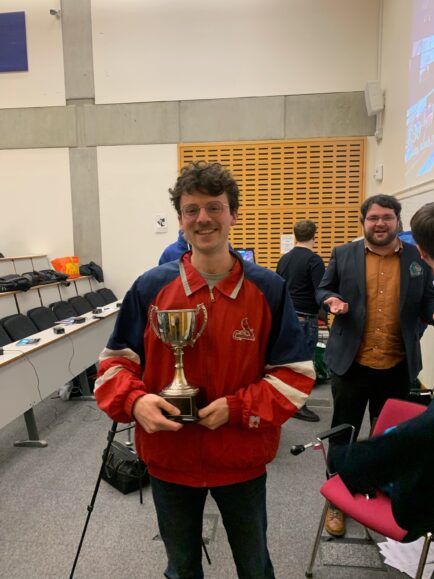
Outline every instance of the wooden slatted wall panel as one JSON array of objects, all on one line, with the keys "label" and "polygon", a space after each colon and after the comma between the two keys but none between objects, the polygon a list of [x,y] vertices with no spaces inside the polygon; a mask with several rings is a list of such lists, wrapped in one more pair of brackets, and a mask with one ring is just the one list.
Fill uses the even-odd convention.
[{"label": "wooden slatted wall panel", "polygon": [[195,160],[221,163],[232,172],[240,188],[240,208],[238,220],[231,234],[230,241],[234,247],[254,247],[258,263],[274,270],[280,257],[280,235],[293,233],[293,224],[302,219],[312,219],[318,226],[318,241],[315,249],[327,262],[333,247],[351,240],[361,235],[359,220],[359,208],[364,194],[364,160],[365,138],[327,139],[295,141],[274,141],[184,144],[179,145],[179,168]]}]

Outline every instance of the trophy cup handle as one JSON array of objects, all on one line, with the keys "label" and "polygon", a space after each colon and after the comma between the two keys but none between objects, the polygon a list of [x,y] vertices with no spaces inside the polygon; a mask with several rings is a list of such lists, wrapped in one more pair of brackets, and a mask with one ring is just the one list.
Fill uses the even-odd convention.
[{"label": "trophy cup handle", "polygon": [[149,318],[150,324],[154,332],[159,339],[162,339],[159,331],[154,321],[154,313],[155,315],[158,311],[158,307],[154,305],[152,305],[150,309]]},{"label": "trophy cup handle", "polygon": [[203,320],[202,325],[200,329],[197,333],[196,335],[191,342],[192,347],[202,334],[207,324],[208,318],[208,316],[206,308],[204,304],[198,304],[196,308],[196,312],[199,312],[201,309],[203,313]]}]

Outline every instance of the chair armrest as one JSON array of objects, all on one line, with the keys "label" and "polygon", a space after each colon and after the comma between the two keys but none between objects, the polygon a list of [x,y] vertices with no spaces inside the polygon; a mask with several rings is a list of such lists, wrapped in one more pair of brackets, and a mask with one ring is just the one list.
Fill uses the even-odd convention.
[{"label": "chair armrest", "polygon": [[304,445],[293,445],[290,450],[291,454],[297,455],[303,452],[308,448],[312,448],[317,449],[321,448],[324,454],[325,460],[326,460],[323,443],[324,440],[328,439],[341,434],[347,430],[351,430],[350,443],[351,444],[353,440],[355,428],[349,424],[343,424],[322,432],[316,436],[316,442],[311,442]]},{"label": "chair armrest", "polygon": [[344,424],[340,425],[320,433],[316,436],[317,440],[322,441],[333,437],[341,434],[347,430],[351,430],[350,444],[351,442],[352,444],[355,429],[353,425],[348,424]]}]

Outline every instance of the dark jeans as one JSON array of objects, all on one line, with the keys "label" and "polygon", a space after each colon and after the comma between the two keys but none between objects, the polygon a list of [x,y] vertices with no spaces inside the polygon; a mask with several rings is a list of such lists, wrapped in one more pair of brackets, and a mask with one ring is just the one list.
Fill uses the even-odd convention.
[{"label": "dark jeans", "polygon": [[315,350],[318,340],[318,316],[309,316],[307,317],[299,317],[299,321],[303,331],[306,343],[308,347],[309,358],[314,362],[315,354]]},{"label": "dark jeans", "polygon": [[299,317],[299,321],[302,328],[307,345],[310,359],[314,361],[315,354],[315,350],[318,340],[318,317],[316,316],[308,317]]},{"label": "dark jeans", "polygon": [[[407,399],[410,386],[406,360],[404,360],[391,369],[373,369],[354,362],[346,373],[340,377],[333,373],[331,381],[334,409],[331,428],[345,423],[352,424],[355,428],[354,441],[358,437],[367,405],[369,405],[370,424],[373,426],[384,404],[388,398]],[[348,437],[341,439],[330,439],[330,445],[348,442]],[[334,473],[334,465],[329,460],[329,470]]]},{"label": "dark jeans", "polygon": [[[168,565],[164,575],[169,579],[200,579],[204,577],[201,560],[203,510],[208,490],[217,503],[228,538],[237,569],[239,579],[274,579],[273,567],[269,556],[266,539],[267,524],[266,507],[266,473],[262,476],[247,482],[212,488],[198,488],[170,483],[151,477],[152,492],[161,536],[164,542],[168,558]],[[218,560],[214,564],[218,566]]]}]

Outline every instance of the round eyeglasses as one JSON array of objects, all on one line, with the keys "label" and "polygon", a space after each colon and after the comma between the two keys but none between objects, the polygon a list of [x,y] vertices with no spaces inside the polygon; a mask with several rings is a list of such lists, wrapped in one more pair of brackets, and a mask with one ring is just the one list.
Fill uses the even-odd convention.
[{"label": "round eyeglasses", "polygon": [[202,208],[206,211],[207,215],[211,218],[221,215],[224,210],[224,207],[229,207],[229,204],[223,203],[217,200],[215,201],[210,201],[204,205],[200,206],[196,204],[188,204],[181,208],[181,212],[184,217],[189,220],[197,219]]},{"label": "round eyeglasses", "polygon": [[365,218],[365,220],[369,223],[376,223],[380,221],[382,221],[385,223],[390,223],[396,220],[397,219],[395,215],[386,215],[381,217],[376,215],[372,215]]}]

